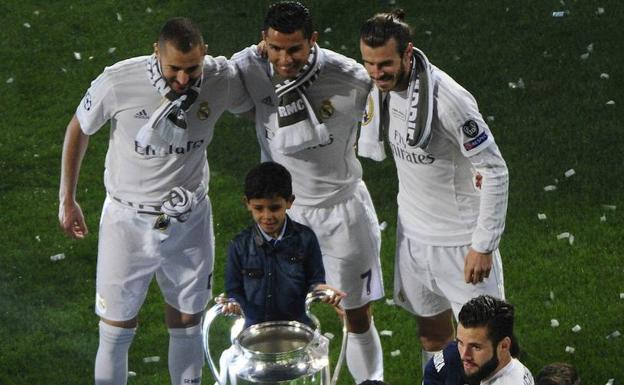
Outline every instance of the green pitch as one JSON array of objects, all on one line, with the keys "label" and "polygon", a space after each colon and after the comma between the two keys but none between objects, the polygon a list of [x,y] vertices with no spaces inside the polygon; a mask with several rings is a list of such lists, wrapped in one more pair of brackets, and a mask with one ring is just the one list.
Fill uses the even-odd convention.
[{"label": "green pitch", "polygon": [[[624,240],[624,204],[622,114],[624,79],[621,23],[624,7],[620,1],[397,1],[415,28],[415,41],[435,65],[443,69],[475,95],[508,164],[511,181],[507,228],[501,245],[507,298],[517,306],[517,335],[524,350],[523,361],[535,374],[546,363],[565,360],[577,366],[585,384],[624,383],[624,337],[606,338],[615,331],[624,332]],[[108,129],[92,138],[81,173],[78,196],[92,233],[83,242],[64,239],[57,225],[60,156],[65,127],[91,80],[107,65],[132,56],[148,54],[161,24],[171,16],[190,16],[202,26],[211,54],[228,56],[259,39],[266,1],[201,2],[197,1],[63,1],[47,2],[10,0],[0,4],[1,37],[0,94],[0,219],[0,384],[92,384],[93,363],[97,346],[97,319],[93,312],[98,217],[104,196],[102,177]],[[252,125],[228,114],[221,119],[208,152],[212,175],[210,187],[217,241],[215,295],[221,290],[226,242],[250,220],[240,200],[242,176],[260,159]],[[168,384],[166,360],[168,335],[164,323],[162,298],[154,285],[139,316],[140,326],[130,352],[129,369],[137,374],[128,384]],[[394,331],[392,337],[382,337],[387,382],[396,385],[421,383],[419,346],[414,323],[404,311],[380,301],[374,308],[377,329]],[[309,1],[322,45],[359,60],[357,33],[360,23],[375,12],[391,9],[387,1]],[[396,176],[391,159],[381,164],[362,159],[366,179],[381,221],[387,222],[382,253],[387,298],[391,298],[396,207]],[[324,327],[338,336],[336,317],[318,307]],[[160,363],[143,363],[146,356],[161,356]],[[49,257],[63,252],[67,258],[53,263]],[[345,367],[340,384],[350,384]],[[203,383],[213,383],[206,368]],[[563,17],[553,17],[553,11],[567,11]],[[568,178],[563,174],[572,168],[576,173]],[[567,231],[573,238],[556,239]],[[557,328],[551,327],[551,318],[560,322]],[[577,334],[570,330],[577,324],[582,328]],[[555,191],[543,191],[548,184],[556,187]],[[573,354],[565,352],[567,345],[576,349]]]}]

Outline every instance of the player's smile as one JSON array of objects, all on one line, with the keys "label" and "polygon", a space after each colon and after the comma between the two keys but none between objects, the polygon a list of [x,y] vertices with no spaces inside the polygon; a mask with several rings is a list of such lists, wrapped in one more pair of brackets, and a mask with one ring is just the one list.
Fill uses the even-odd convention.
[{"label": "player's smile", "polygon": [[284,33],[277,31],[270,27],[266,32],[263,32],[263,39],[265,41],[268,59],[279,76],[289,79],[295,78],[303,67],[307,62],[311,48],[315,44],[317,35],[315,32],[310,39],[305,38],[303,31],[299,30],[292,33]]}]

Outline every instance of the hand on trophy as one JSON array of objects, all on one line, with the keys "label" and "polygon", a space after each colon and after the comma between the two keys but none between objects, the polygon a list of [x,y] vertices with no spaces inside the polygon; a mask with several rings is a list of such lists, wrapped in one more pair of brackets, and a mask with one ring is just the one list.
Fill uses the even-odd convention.
[{"label": "hand on trophy", "polygon": [[315,287],[314,291],[319,291],[323,290],[327,291],[327,295],[322,298],[321,301],[337,307],[338,307],[342,298],[346,297],[346,293],[341,291],[326,284],[320,284]]},{"label": "hand on trophy", "polygon": [[225,293],[223,293],[216,297],[215,298],[215,303],[222,305],[221,313],[225,315],[241,315],[241,309],[239,304],[234,300],[226,296]]}]

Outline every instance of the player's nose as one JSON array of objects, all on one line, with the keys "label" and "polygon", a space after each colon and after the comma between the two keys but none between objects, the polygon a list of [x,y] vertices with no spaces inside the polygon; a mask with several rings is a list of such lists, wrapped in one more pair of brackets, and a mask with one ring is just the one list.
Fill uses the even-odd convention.
[{"label": "player's nose", "polygon": [[189,82],[190,76],[183,70],[181,70],[176,73],[176,80],[179,84],[184,86],[185,85]]}]

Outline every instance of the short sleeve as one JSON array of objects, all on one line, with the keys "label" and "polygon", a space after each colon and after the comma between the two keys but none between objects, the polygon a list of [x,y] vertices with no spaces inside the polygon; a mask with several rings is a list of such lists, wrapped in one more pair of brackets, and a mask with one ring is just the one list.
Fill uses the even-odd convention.
[{"label": "short sleeve", "polygon": [[111,78],[110,72],[106,70],[92,82],[90,87],[86,92],[76,110],[76,114],[83,132],[88,135],[92,135],[96,132],[112,117],[115,106],[114,89]]}]

